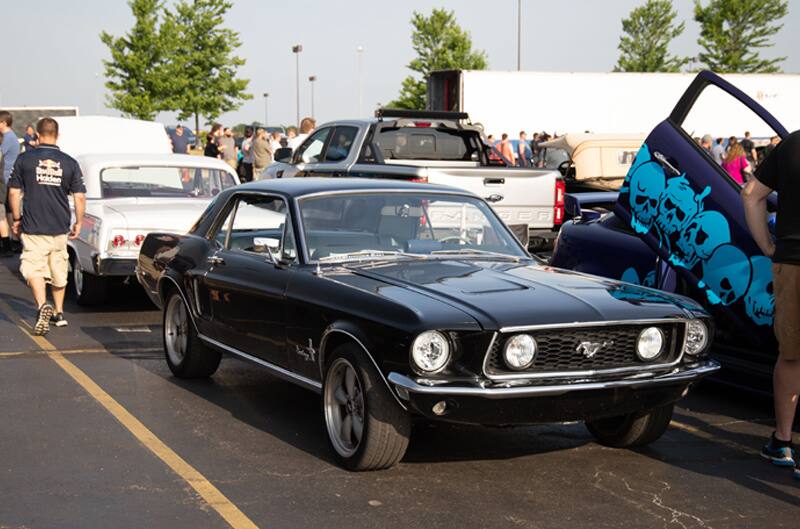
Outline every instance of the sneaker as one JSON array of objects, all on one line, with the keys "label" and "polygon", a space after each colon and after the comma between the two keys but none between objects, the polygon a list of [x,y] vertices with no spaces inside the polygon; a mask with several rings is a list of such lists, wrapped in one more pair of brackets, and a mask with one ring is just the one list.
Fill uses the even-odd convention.
[{"label": "sneaker", "polygon": [[800,478],[800,470],[795,466],[794,453],[794,449],[790,443],[782,443],[776,440],[773,433],[768,443],[763,446],[761,452],[762,457],[767,459],[777,466],[795,467],[795,477]]},{"label": "sneaker", "polygon": [[52,306],[48,303],[44,303],[39,309],[36,321],[33,328],[33,335],[38,336],[44,336],[49,330],[49,322],[53,316],[54,310]]},{"label": "sneaker", "polygon": [[68,321],[64,317],[63,313],[59,312],[54,314],[49,320],[50,324],[56,327],[64,327],[68,325]]}]

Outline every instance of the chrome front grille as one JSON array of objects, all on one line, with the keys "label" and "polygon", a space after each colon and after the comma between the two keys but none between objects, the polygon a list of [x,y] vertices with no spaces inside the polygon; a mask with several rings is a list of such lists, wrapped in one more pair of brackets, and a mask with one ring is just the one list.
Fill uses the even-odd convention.
[{"label": "chrome front grille", "polygon": [[[537,354],[531,367],[522,371],[515,371],[506,366],[502,356],[503,347],[508,339],[519,333],[513,332],[498,334],[489,351],[484,366],[486,373],[489,377],[550,375],[554,373],[565,374],[607,370],[647,368],[656,365],[673,364],[680,358],[683,340],[684,324],[676,322],[668,323],[602,326],[592,327],[563,327],[521,331],[534,337],[537,343]],[[652,326],[660,328],[665,333],[666,343],[661,354],[651,362],[644,362],[636,355],[636,341],[641,331]],[[594,354],[581,347],[581,343],[602,344]]]}]

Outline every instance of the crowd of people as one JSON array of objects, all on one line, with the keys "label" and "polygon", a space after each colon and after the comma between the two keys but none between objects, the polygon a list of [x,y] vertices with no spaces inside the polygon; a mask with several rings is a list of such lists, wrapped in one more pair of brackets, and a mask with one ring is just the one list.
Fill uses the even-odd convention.
[{"label": "crowd of people", "polygon": [[487,139],[488,145],[492,148],[490,158],[496,161],[504,161],[513,166],[520,167],[544,167],[544,162],[541,149],[540,144],[550,140],[551,136],[545,132],[534,132],[529,142],[526,131],[520,131],[517,141],[510,140],[508,133],[502,133],[500,141],[497,141],[493,134],[488,134]]},{"label": "crowd of people", "polygon": [[[316,121],[311,117],[306,117],[301,120],[299,129],[293,126],[287,128],[285,135],[277,130],[270,132],[262,126],[245,126],[242,136],[237,136],[233,129],[214,122],[205,139],[203,154],[209,157],[221,159],[230,165],[239,175],[242,183],[260,179],[265,169],[273,162],[276,151],[281,148],[296,149],[316,127]],[[187,154],[192,147],[183,126],[178,124],[170,136],[174,153]]]},{"label": "crowd of people", "polygon": [[721,137],[715,139],[709,134],[694,139],[731,177],[736,182],[743,185],[752,179],[755,171],[758,166],[772,151],[780,142],[780,136],[773,136],[760,155],[749,131],[745,131],[743,139],[732,136],[726,139]]}]

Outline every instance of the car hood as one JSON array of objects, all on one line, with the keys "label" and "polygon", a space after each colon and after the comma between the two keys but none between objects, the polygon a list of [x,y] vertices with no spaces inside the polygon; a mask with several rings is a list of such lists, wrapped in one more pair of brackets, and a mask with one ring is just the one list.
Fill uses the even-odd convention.
[{"label": "car hood", "polygon": [[461,259],[433,259],[354,266],[348,266],[354,274],[402,287],[421,295],[437,299],[459,309],[472,317],[485,329],[498,329],[506,327],[600,321],[640,320],[666,318],[684,318],[702,310],[697,304],[685,298],[622,282],[534,264]]},{"label": "car hood", "polygon": [[187,232],[208,206],[210,199],[181,198],[179,199],[125,198],[104,201],[103,207],[122,216],[125,220],[125,227],[129,229],[137,229],[148,232],[153,231],[164,231],[182,233]]}]

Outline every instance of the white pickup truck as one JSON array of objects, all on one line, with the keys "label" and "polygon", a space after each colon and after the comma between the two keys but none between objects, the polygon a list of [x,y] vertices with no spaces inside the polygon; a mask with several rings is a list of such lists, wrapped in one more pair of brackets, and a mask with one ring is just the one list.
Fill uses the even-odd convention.
[{"label": "white pickup truck", "polygon": [[468,190],[486,199],[523,242],[536,249],[547,247],[554,238],[563,218],[564,183],[558,171],[529,169],[512,167],[487,144],[481,126],[469,123],[467,114],[449,112],[407,111],[382,109],[374,119],[334,121],[321,125],[293,152],[289,149],[279,149],[275,154],[275,162],[264,171],[260,178],[282,178],[308,176],[391,178],[442,184]]}]

